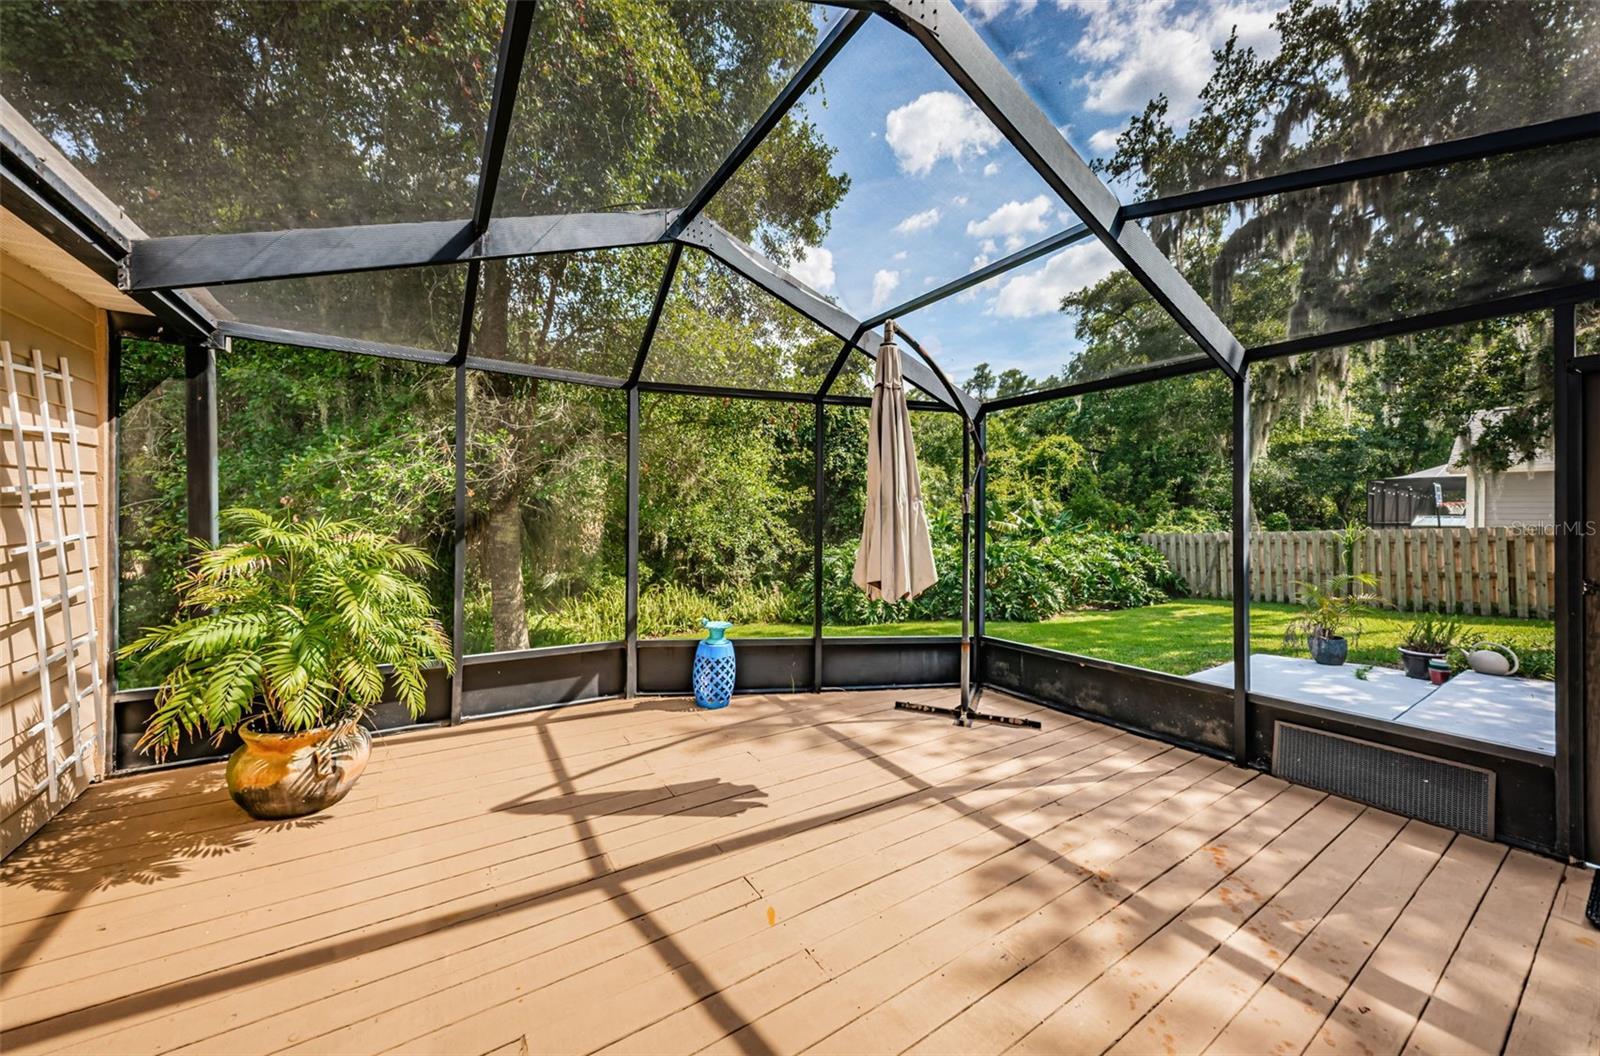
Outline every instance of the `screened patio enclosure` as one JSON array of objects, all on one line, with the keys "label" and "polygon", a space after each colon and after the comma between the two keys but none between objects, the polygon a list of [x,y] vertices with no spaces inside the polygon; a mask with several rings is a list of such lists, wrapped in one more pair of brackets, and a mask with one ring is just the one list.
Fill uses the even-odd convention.
[{"label": "screened patio enclosure", "polygon": [[[1064,81],[1029,56],[1040,26],[948,0],[733,3],[672,0],[632,8],[516,0],[506,4],[173,5],[161,20],[115,4],[3,5],[4,205],[152,313],[116,317],[111,415],[118,428],[122,635],[172,612],[166,589],[186,536],[216,540],[219,504],[296,505],[271,477],[292,456],[259,440],[271,429],[315,446],[332,417],[350,434],[307,476],[381,518],[393,507],[444,570],[431,586],[458,653],[458,675],[436,674],[425,722],[450,724],[527,709],[688,691],[693,639],[668,607],[673,588],[728,557],[717,536],[762,535],[739,552],[785,581],[774,635],[738,641],[741,692],[951,686],[963,661],[952,633],[863,634],[833,629],[828,551],[860,526],[841,443],[858,434],[885,321],[904,334],[915,423],[961,544],[941,556],[943,575],[972,578],[973,679],[981,685],[1546,853],[1592,859],[1600,841],[1595,603],[1595,431],[1600,244],[1600,12],[1587,3],[1441,5],[1428,25],[1452,79],[1430,86],[1401,47],[1346,68],[1334,53],[1309,53],[1297,75],[1346,104],[1404,100],[1338,127],[1277,98],[1240,117],[1221,107],[1195,115],[1192,150],[1150,172],[1131,150],[1091,165]],[[1499,582],[1527,562],[1518,615],[1554,625],[1549,711],[1531,740],[1504,740],[1449,712],[1426,725],[1252,686],[1265,653],[1251,620],[1302,578],[1337,574],[1332,548],[1274,564],[1280,539],[1252,515],[1252,474],[1273,393],[1345,372],[1355,349],[1516,319],[1531,337],[1554,489],[1535,542],[1503,544]],[[1135,390],[1225,424],[1227,517],[1186,588],[1226,609],[1230,639],[1205,676],[1025,641],[987,602],[1006,572],[991,480],[1004,472],[989,436],[1035,408],[1104,408]],[[735,427],[810,491],[769,525],[687,518],[676,490],[706,466],[680,460],[685,436],[724,440]],[[1487,806],[1465,815],[1376,787],[1371,775],[1406,760],[1473,778]],[[155,694],[143,672],[118,669],[108,768],[147,766],[133,747]],[[970,218],[967,252],[918,251],[915,232],[959,216],[987,179],[995,212]],[[526,593],[560,594],[582,564],[586,589],[569,597],[563,643],[544,645]],[[1418,607],[1498,615],[1453,575]],[[1089,288],[1115,292],[1107,330],[1089,323]],[[732,450],[703,488],[729,487],[741,454]],[[416,425],[401,444],[375,428],[395,414]],[[1011,367],[1006,385],[972,382],[991,362]],[[159,477],[182,487],[182,509],[160,501]],[[976,471],[969,525],[958,505],[967,472]],[[1259,279],[1277,293],[1263,305],[1238,294]],[[380,729],[410,724],[399,708],[379,714]]]}]

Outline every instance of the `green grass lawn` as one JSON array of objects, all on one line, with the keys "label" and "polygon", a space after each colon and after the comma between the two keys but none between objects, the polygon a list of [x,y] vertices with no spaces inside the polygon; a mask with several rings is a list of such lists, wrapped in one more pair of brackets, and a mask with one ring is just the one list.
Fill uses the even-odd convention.
[{"label": "green grass lawn", "polygon": [[[1232,609],[1229,600],[1185,599],[1135,609],[1078,612],[1039,622],[989,621],[988,635],[1185,676],[1232,659]],[[1373,609],[1368,612],[1365,632],[1350,650],[1350,663],[1398,666],[1396,646],[1416,614]],[[1304,647],[1285,649],[1282,639],[1283,629],[1299,607],[1282,604],[1253,603],[1250,610],[1253,652],[1309,656]],[[855,627],[827,626],[823,632],[830,636],[958,635],[959,621],[920,621]],[[1472,616],[1464,618],[1469,628],[1486,638],[1554,634],[1551,621]],[[809,625],[761,624],[733,628],[730,637],[809,637]]]}]

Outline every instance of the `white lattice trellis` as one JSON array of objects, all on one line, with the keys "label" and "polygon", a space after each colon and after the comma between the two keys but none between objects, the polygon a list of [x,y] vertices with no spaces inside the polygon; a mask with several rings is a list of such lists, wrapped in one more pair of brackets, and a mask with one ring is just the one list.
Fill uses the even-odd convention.
[{"label": "white lattice trellis", "polygon": [[[43,736],[45,775],[32,789],[34,795],[47,790],[52,802],[59,798],[61,777],[70,767],[81,780],[87,776],[87,759],[95,738],[83,729],[82,707],[87,700],[94,715],[100,715],[103,694],[90,542],[70,364],[66,356],[59,356],[53,369],[46,367],[44,352],[33,348],[25,360],[14,356],[9,342],[0,342],[8,419],[0,423],[0,431],[13,445],[17,482],[0,489],[0,494],[20,502],[24,541],[7,547],[9,557],[26,556],[30,600],[17,614],[32,621],[38,657],[22,674],[37,674],[42,709],[40,720],[24,732],[28,738]],[[75,630],[73,602],[81,597],[87,628]],[[55,669],[61,664],[67,695],[57,702]],[[58,426],[51,408],[51,384],[58,392],[62,420]],[[63,745],[56,726],[63,715],[70,715],[70,732]],[[88,685],[80,685],[80,654],[88,651]],[[50,613],[60,608],[59,640],[52,640]],[[55,553],[56,576],[44,576],[44,557]],[[30,458],[30,442],[36,440],[44,458],[38,466]],[[46,511],[50,538],[41,538],[40,514]],[[24,403],[33,403],[34,422],[24,422]],[[19,389],[19,376],[32,378],[30,393]],[[76,520],[75,529],[69,534],[67,497]]]}]

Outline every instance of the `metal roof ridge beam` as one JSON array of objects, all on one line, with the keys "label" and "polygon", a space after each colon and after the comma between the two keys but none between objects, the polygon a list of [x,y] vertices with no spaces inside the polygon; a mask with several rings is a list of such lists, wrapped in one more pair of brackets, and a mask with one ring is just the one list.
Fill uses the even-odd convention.
[{"label": "metal roof ridge beam", "polygon": [[982,283],[996,276],[1031,262],[1054,251],[1092,236],[1093,232],[1085,224],[1078,224],[1050,236],[921,295],[867,320],[864,325],[875,327],[890,319],[915,311]]},{"label": "metal roof ridge beam", "polygon": [[502,35],[499,44],[489,113],[486,121],[484,143],[480,157],[480,175],[474,204],[473,231],[480,236],[488,228],[492,215],[522,71],[536,8],[536,0],[507,0]]},{"label": "metal roof ridge beam", "polygon": [[1090,228],[1113,255],[1230,377],[1239,376],[1245,348],[1138,225],[1120,222],[1121,202],[1077,153],[949,0],[879,0],[880,7],[918,40],[1005,137]]}]

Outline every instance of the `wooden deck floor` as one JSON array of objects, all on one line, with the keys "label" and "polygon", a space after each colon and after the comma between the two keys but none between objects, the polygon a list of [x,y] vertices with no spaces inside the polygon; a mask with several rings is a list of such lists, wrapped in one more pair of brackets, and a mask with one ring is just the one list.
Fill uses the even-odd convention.
[{"label": "wooden deck floor", "polygon": [[[681,701],[611,702],[385,738],[352,796],[325,815],[279,825],[248,824],[226,798],[215,765],[115,781],[95,788],[3,866],[4,1053],[516,1052],[1339,1053],[1595,1052],[1600,1045],[1600,936],[1582,921],[1588,875],[1551,861],[1415,823],[1092,723],[1042,711],[1045,730],[957,729],[936,718],[892,713],[889,692],[741,698],[723,713],[699,713]],[[994,708],[1038,711],[991,695]],[[897,695],[948,701],[945,690]]]}]

